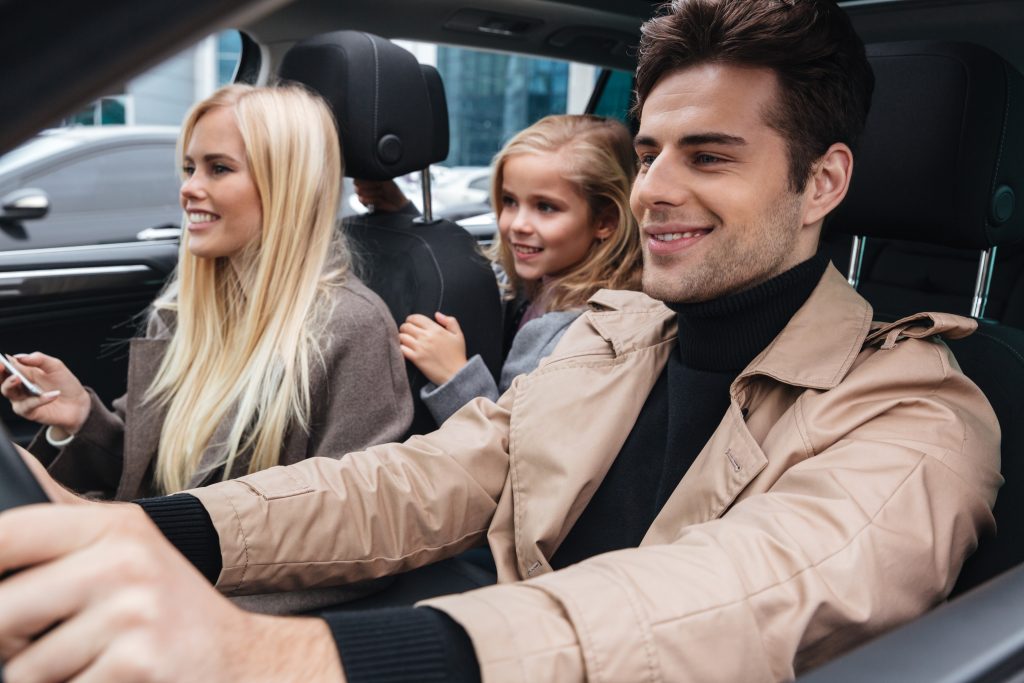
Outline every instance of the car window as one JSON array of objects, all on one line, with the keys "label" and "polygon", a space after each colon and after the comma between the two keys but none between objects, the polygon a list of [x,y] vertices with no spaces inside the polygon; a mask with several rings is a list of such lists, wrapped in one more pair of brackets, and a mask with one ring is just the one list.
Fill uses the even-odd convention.
[{"label": "car window", "polygon": [[633,89],[633,75],[629,72],[614,70],[609,71],[593,110],[593,114],[617,119],[631,126],[628,114],[629,109],[632,103]]},{"label": "car window", "polygon": [[[174,150],[180,123],[193,103],[209,95],[218,87],[234,80],[241,57],[243,41],[238,31],[226,31],[208,37],[99,98],[64,119],[58,127],[44,132],[0,158],[0,194],[27,188],[43,189],[50,198],[50,211],[45,217],[19,221],[14,228],[0,233],[0,251],[136,241],[155,237],[148,229],[180,224],[181,214],[178,204],[179,177]],[[162,230],[156,238],[173,237],[174,231]]]},{"label": "car window", "polygon": [[590,65],[468,48],[400,40],[395,42],[413,53],[420,62],[437,67],[444,83],[448,105],[451,141],[449,155],[442,165],[453,167],[487,166],[494,155],[511,136],[548,114],[583,113],[590,96],[599,69]]},{"label": "car window", "polygon": [[23,186],[41,188],[49,195],[52,213],[137,208],[177,204],[177,192],[180,182],[175,169],[175,148],[172,140],[165,144],[100,150],[85,157],[76,159],[58,167],[24,177]]},{"label": "car window", "polygon": [[[490,211],[489,195],[490,177],[487,170],[493,157],[513,135],[549,114],[584,113],[600,71],[592,65],[397,39],[398,44],[412,52],[420,62],[437,67],[444,84],[448,107],[450,139],[449,155],[434,172],[433,207],[435,215],[456,220]],[[417,207],[422,206],[417,177],[399,179],[399,185]],[[352,197],[352,208],[358,210],[363,207]]]}]

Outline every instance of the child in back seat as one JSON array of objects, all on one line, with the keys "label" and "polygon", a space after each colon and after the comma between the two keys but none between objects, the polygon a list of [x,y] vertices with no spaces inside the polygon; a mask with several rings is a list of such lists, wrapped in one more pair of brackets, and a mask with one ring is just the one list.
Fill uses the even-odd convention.
[{"label": "child in back seat", "polygon": [[510,325],[514,335],[497,385],[479,356],[466,359],[465,341],[456,319],[438,311],[432,319],[420,314],[409,316],[400,329],[401,352],[431,381],[420,395],[439,424],[472,399],[481,396],[496,400],[517,375],[532,371],[554,348],[566,329],[583,312],[587,299],[600,289],[639,289],[641,274],[640,235],[628,203],[636,166],[629,131],[618,121],[587,115],[556,115],[546,117],[514,136],[494,158],[492,180],[492,202],[497,212],[499,236],[493,254],[507,278],[502,287],[511,307]]}]

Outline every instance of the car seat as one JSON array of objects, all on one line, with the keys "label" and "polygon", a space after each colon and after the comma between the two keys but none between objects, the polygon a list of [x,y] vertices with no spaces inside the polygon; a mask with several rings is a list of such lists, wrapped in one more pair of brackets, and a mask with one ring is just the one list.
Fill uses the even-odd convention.
[{"label": "car seat", "polygon": [[[877,79],[873,103],[855,161],[852,184],[846,200],[829,219],[827,229],[834,243],[837,235],[853,236],[850,281],[857,284],[857,264],[863,262],[865,237],[869,245],[878,238],[919,246],[918,255],[935,247],[979,261],[977,276],[961,285],[973,290],[971,313],[980,320],[978,332],[964,339],[948,342],[964,372],[981,388],[994,408],[1002,430],[1002,469],[1005,480],[994,509],[998,530],[995,537],[982,539],[978,551],[966,562],[953,593],[958,593],[1024,561],[1024,426],[1021,389],[1024,385],[1024,331],[983,318],[996,249],[1015,249],[1024,235],[1024,206],[1016,206],[1016,194],[1024,191],[1024,128],[1014,124],[1024,113],[1024,78],[999,56],[980,46],[955,43],[911,42],[871,45],[867,51]],[[924,260],[920,266],[933,278],[942,279],[941,261]],[[877,311],[888,314],[887,301],[876,296],[872,302]]]},{"label": "car seat", "polygon": [[[280,79],[301,82],[320,94],[331,106],[340,132],[346,176],[369,180],[386,180],[421,170],[424,190],[424,215],[379,212],[345,218],[342,224],[362,280],[383,299],[399,325],[412,313],[420,313],[432,317],[437,310],[456,317],[465,335],[468,355],[478,354],[495,377],[500,372],[502,343],[502,310],[495,274],[471,234],[450,221],[433,219],[430,208],[429,165],[444,160],[448,156],[449,136],[447,109],[441,77],[433,67],[420,65],[411,53],[378,36],[356,31],[338,31],[309,38],[294,45],[285,55],[279,69]],[[410,363],[406,363],[416,408],[410,434],[430,432],[438,426],[418,396],[427,379]]]}]

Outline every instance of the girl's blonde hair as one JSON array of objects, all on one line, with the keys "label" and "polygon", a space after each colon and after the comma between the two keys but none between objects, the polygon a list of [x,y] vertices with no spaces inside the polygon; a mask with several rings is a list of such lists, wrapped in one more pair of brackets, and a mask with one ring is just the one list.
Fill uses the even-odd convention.
[{"label": "girl's blonde hair", "polygon": [[[323,294],[343,281],[350,267],[348,252],[335,226],[342,176],[340,147],[332,114],[323,100],[298,86],[262,87],[230,84],[194,106],[183,122],[177,156],[181,164],[198,122],[208,111],[225,106],[233,111],[245,145],[247,163],[260,197],[262,216],[259,237],[231,264],[227,258],[199,258],[190,253],[188,231],[183,232],[176,275],[155,303],[150,318],[160,318],[161,310],[174,312],[174,330],[162,362],[146,394],[146,400],[167,405],[155,469],[155,482],[164,493],[184,489],[198,472],[204,450],[211,446],[224,454],[204,472],[221,467],[226,480],[242,454],[250,454],[249,473],[277,465],[287,429],[309,429],[311,361],[324,362],[319,354],[332,297]],[[210,443],[219,425],[229,420],[225,442]]]},{"label": "girl's blonde hair", "polygon": [[[494,158],[491,190],[492,204],[501,215],[504,164],[509,158],[517,155],[559,153],[567,160],[565,178],[574,184],[579,194],[587,200],[592,221],[602,220],[612,212],[617,219],[615,228],[609,238],[594,243],[586,257],[568,273],[554,281],[544,293],[547,311],[565,310],[582,306],[599,288],[640,289],[642,261],[639,230],[629,206],[630,189],[636,172],[631,136],[625,126],[615,120],[589,115],[552,115],[543,118],[514,136]],[[521,294],[534,301],[540,294],[540,281],[524,281],[516,275],[513,250],[499,235],[491,255],[503,268],[508,278],[504,288],[505,299],[512,299]]]}]

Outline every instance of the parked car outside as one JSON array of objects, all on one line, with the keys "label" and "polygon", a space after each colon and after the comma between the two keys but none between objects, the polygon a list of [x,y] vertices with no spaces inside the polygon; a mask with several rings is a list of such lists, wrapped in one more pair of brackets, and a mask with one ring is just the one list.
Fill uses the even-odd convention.
[{"label": "parked car outside", "polygon": [[[0,158],[0,201],[6,210],[0,217],[0,251],[60,247],[87,244],[122,243],[173,237],[180,228],[181,210],[178,201],[179,176],[176,167],[174,151],[179,129],[172,126],[114,126],[61,128],[45,131]],[[17,217],[10,214],[25,214],[9,207],[13,204],[33,204],[35,217]]]}]

